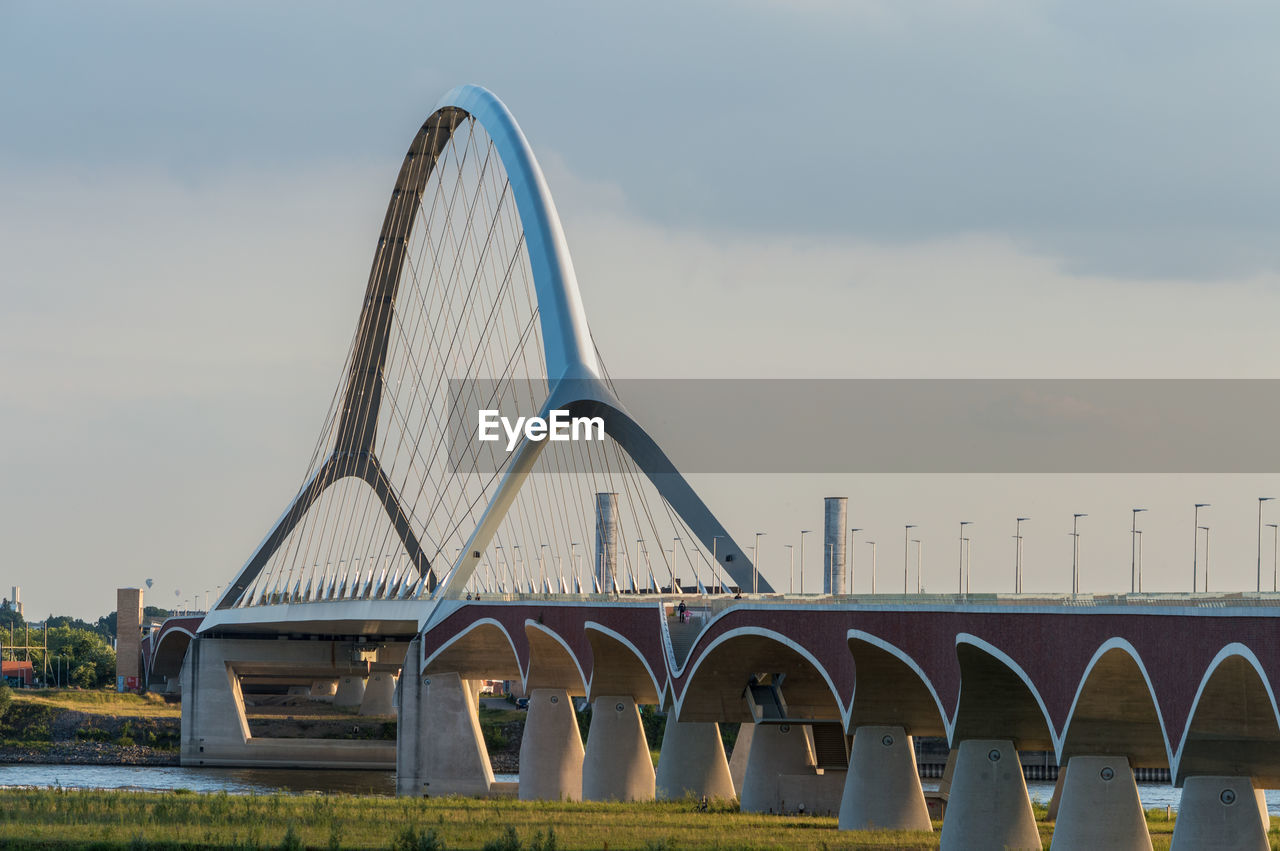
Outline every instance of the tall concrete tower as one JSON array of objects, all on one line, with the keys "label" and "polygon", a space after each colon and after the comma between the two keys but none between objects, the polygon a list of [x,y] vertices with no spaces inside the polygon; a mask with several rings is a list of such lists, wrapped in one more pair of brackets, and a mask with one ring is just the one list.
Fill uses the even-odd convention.
[{"label": "tall concrete tower", "polygon": [[847,593],[846,576],[846,551],[847,497],[826,497],[825,502],[825,526],[823,560],[824,567],[823,584],[823,591],[827,593],[842,594]]},{"label": "tall concrete tower", "polygon": [[617,493],[596,493],[595,574],[600,590],[605,593],[613,593],[617,566],[618,522]]},{"label": "tall concrete tower", "polygon": [[117,639],[116,643],[117,665],[117,690],[122,691],[141,687],[141,651],[140,647],[143,612],[143,591],[138,588],[120,588],[117,592]]}]

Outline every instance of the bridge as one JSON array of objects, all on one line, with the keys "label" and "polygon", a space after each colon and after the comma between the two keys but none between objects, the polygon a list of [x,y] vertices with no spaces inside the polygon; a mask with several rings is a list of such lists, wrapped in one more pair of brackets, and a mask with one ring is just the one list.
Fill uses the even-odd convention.
[{"label": "bridge", "polygon": [[[1150,847],[1133,769],[1165,767],[1184,792],[1174,845],[1191,848],[1228,834],[1243,847],[1267,847],[1260,789],[1280,787],[1280,720],[1271,683],[1280,670],[1274,594],[1031,597],[844,594],[844,505],[829,500],[824,592],[807,596],[777,594],[617,394],[587,323],[568,247],[548,186],[526,139],[506,107],[487,90],[465,85],[446,94],[414,136],[395,180],[347,361],[300,486],[209,613],[197,622],[167,624],[143,645],[149,676],[180,687],[183,698],[182,761],[186,765],[394,766],[402,795],[516,794],[527,799],[739,798],[744,811],[838,813],[840,828],[931,828],[912,738],[943,737],[952,749],[942,783],[944,848],[1040,847],[1017,751],[1050,750],[1065,767],[1056,796],[1056,847]],[[254,737],[245,716],[245,693],[260,688],[292,689],[399,714],[397,743]],[[496,781],[477,719],[477,682],[510,679],[530,696],[518,785]],[[548,442],[525,433],[511,452],[470,438],[476,410],[545,416],[555,409],[602,420],[605,440]],[[640,724],[642,704],[667,712],[665,740],[655,770]],[[575,700],[592,705],[588,740],[579,736]],[[718,725],[742,725],[730,761]]]}]

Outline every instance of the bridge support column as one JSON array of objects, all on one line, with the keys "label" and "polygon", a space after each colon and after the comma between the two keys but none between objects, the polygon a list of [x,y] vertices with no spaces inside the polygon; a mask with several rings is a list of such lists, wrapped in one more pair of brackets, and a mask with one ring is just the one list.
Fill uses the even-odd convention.
[{"label": "bridge support column", "polygon": [[718,722],[678,722],[671,713],[667,719],[656,776],[656,793],[659,800],[678,800],[686,797],[730,800],[736,797],[736,792],[721,738]]},{"label": "bridge support column", "polygon": [[338,683],[337,679],[324,679],[314,681],[311,686],[309,696],[311,700],[326,702],[332,702],[336,694]]},{"label": "bridge support column", "polygon": [[740,725],[729,763],[729,768],[736,795],[741,798],[752,740],[755,729],[754,723],[744,722]]},{"label": "bridge support column", "polygon": [[365,688],[365,677],[358,675],[346,675],[340,678],[334,699],[334,707],[352,708],[359,707],[363,699]]},{"label": "bridge support column", "polygon": [[933,831],[919,778],[912,739],[902,727],[865,725],[856,728],[839,814],[838,828],[842,830],[882,829]]},{"label": "bridge support column", "polygon": [[1098,848],[1137,851],[1149,851],[1152,845],[1134,776],[1126,757],[1080,755],[1071,757],[1065,769],[1065,778],[1051,846],[1057,851],[1090,850]]},{"label": "bridge support column", "polygon": [[[487,796],[494,781],[493,772],[480,728],[476,704],[468,687],[457,673],[437,673],[425,676],[410,673],[405,676],[401,685],[401,706],[397,728],[397,794],[409,796]],[[406,658],[413,661],[419,658],[416,644],[412,646]]]},{"label": "bridge support column", "polygon": [[529,696],[529,704],[520,752],[519,796],[520,800],[582,800],[584,751],[572,701],[564,689],[536,688]]},{"label": "bridge support column", "polygon": [[603,696],[595,698],[582,771],[582,799],[590,801],[649,801],[655,798],[655,772],[636,702],[629,696]]},{"label": "bridge support column", "polygon": [[360,705],[359,714],[363,716],[368,715],[390,715],[395,713],[394,700],[396,684],[396,677],[392,673],[386,672],[371,673],[366,682]]},{"label": "bridge support column", "polygon": [[942,851],[979,851],[983,849],[1038,849],[1042,847],[1017,751],[1010,740],[963,740],[959,745],[946,813],[940,838]]},{"label": "bridge support column", "polygon": [[1190,851],[1194,849],[1266,849],[1270,848],[1251,778],[1246,777],[1194,776],[1185,780],[1171,847],[1175,851]]},{"label": "bridge support column", "polygon": [[[813,759],[804,727],[797,724],[756,725],[750,743],[750,750],[740,798],[742,812],[782,813],[787,803],[782,793],[784,775],[810,775],[815,773]],[[792,801],[792,807],[798,802]]]}]

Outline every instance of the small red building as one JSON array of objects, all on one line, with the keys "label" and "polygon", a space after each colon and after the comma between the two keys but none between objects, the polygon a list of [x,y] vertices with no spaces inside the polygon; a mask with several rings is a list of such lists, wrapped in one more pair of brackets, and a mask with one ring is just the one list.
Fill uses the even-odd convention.
[{"label": "small red building", "polygon": [[5,682],[11,686],[30,687],[34,684],[34,672],[32,663],[28,661],[2,661],[0,665]]}]

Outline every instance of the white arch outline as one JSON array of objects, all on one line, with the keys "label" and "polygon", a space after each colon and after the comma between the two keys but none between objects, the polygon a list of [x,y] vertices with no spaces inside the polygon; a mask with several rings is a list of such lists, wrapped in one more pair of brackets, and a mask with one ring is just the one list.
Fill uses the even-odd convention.
[{"label": "white arch outline", "polygon": [[1240,642],[1232,642],[1222,647],[1210,663],[1202,677],[1195,696],[1186,718],[1176,754],[1176,761],[1171,762],[1171,772],[1175,782],[1181,770],[1181,763],[1188,734],[1196,713],[1202,694],[1215,671],[1228,659],[1235,656],[1243,658],[1251,664],[1265,688],[1273,710],[1273,718],[1280,727],[1280,712],[1272,685],[1255,653],[1246,645]]},{"label": "white arch outline", "polygon": [[176,632],[180,632],[185,634],[189,637],[189,641],[195,639],[196,635],[184,627],[179,626],[175,626],[167,629],[161,628],[159,637],[156,641],[152,650],[146,673],[148,682],[154,669],[154,664],[164,640],[171,634]]},{"label": "white arch outline", "polygon": [[[615,640],[627,647],[641,662],[649,677],[659,701],[664,699],[664,689],[660,684],[644,654],[628,639],[616,631],[594,621],[588,620],[584,622],[584,636],[589,630],[594,630]],[[593,688],[595,667],[594,648],[591,680],[587,682],[587,693],[589,701],[594,699]]]},{"label": "white arch outline", "polygon": [[[567,642],[559,633],[543,624],[539,623],[535,619],[527,618],[524,623],[526,629],[531,626],[550,637],[562,647],[569,656],[578,672],[584,691],[589,693],[589,682],[581,666],[581,662]],[[533,649],[530,645],[530,654],[528,667],[522,675],[522,685],[527,692],[533,663]]]},{"label": "white arch outline", "polygon": [[506,639],[512,652],[516,667],[523,682],[527,674],[520,662],[519,655],[512,638],[501,622],[493,618],[486,617],[475,620],[464,629],[450,637],[447,641],[422,660],[419,671],[425,670],[429,664],[450,647],[475,630],[483,626],[491,625],[497,628]]},{"label": "white arch outline", "polygon": [[[954,640],[957,648],[962,644],[972,646],[987,653],[1000,661],[1021,679],[1030,691],[1041,711],[1056,753],[1059,749],[1059,741],[1055,727],[1041,695],[1024,670],[1006,653],[987,641],[967,632],[959,632]],[[954,726],[963,696],[964,683],[963,670],[961,670],[960,685],[957,695],[956,707],[952,720],[949,741],[954,735]]]},{"label": "white arch outline", "polygon": [[[886,640],[860,629],[849,629],[846,635],[846,646],[850,639],[856,639],[877,647],[893,655],[905,664],[920,678],[934,700],[949,741],[954,723],[954,718],[949,718],[944,706],[931,680],[911,656]],[[857,698],[857,676],[855,663],[855,673],[854,690],[849,703],[849,714],[851,719],[852,710]]]},{"label": "white arch outline", "polygon": [[1055,738],[1055,757],[1060,761],[1078,703],[1084,688],[1095,666],[1105,654],[1115,649],[1122,650],[1130,656],[1137,666],[1143,678],[1156,713],[1170,767],[1174,765],[1174,755],[1171,747],[1166,723],[1149,674],[1141,656],[1129,641],[1118,636],[1107,639],[1100,645],[1087,665],[1079,682],[1067,716],[1066,722],[1060,736]]},{"label": "white arch outline", "polygon": [[679,720],[681,709],[694,679],[701,664],[716,647],[733,639],[745,636],[768,638],[793,650],[803,657],[821,674],[834,698],[845,729],[847,730],[850,717],[850,705],[846,706],[828,671],[807,648],[773,630],[756,627],[739,627],[727,631],[716,637],[701,653],[687,675],[687,680],[679,697],[674,702],[675,718]]}]

